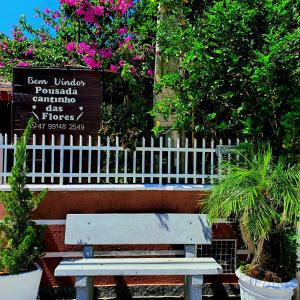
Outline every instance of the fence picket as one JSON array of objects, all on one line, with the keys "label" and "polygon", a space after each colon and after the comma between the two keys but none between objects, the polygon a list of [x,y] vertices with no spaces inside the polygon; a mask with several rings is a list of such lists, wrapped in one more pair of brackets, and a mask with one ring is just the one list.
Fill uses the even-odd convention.
[{"label": "fence picket", "polygon": [[150,150],[151,148],[150,153],[150,183],[153,183],[154,166],[154,150],[153,152],[154,144],[154,140],[152,136],[151,139],[151,146]]},{"label": "fence picket", "polygon": [[62,176],[64,173],[64,151],[65,137],[64,135],[60,135],[60,168],[59,173],[61,174],[59,182],[62,186],[64,179],[64,177]]},{"label": "fence picket", "polygon": [[214,141],[212,138],[211,143],[210,154],[211,158],[210,165],[210,181],[212,185],[213,182],[214,166]]},{"label": "fence picket", "polygon": [[[222,173],[221,175],[222,171],[222,155],[223,154],[219,153],[218,158],[218,177],[221,177]],[[219,146],[222,146],[223,144],[223,143],[222,139],[219,139]]]},{"label": "fence picket", "polygon": [[[171,139],[172,138],[168,137],[168,147],[167,145],[168,156],[167,161],[168,159],[167,173],[170,174],[171,172],[171,149],[170,151],[171,147]],[[167,179],[167,183],[171,183],[171,179],[169,176]]]},{"label": "fence picket", "polygon": [[176,170],[176,181],[177,185],[179,183],[179,179],[180,165],[180,142],[179,138],[177,138],[176,143]]},{"label": "fence picket", "polygon": [[193,150],[193,173],[194,177],[193,180],[193,184],[196,184],[197,182],[196,178],[197,162],[197,141],[195,138],[193,141],[193,147],[194,145]]},{"label": "fence picket", "polygon": [[[73,135],[70,135],[70,162],[69,167],[70,171],[69,171],[71,175],[73,172],[73,144],[74,146],[73,141],[74,143],[73,139]],[[73,182],[73,178],[70,174],[69,179],[71,184]]]},{"label": "fence picket", "polygon": [[36,146],[35,148],[36,144],[36,136],[37,135],[33,134],[33,138],[32,145],[33,145],[32,150],[32,175],[33,173],[32,178],[32,183],[35,183],[36,175],[35,176],[36,172]]},{"label": "fence picket", "polygon": [[[88,154],[88,173],[91,173],[92,153],[91,146],[92,148],[92,139],[91,135],[89,135],[88,142],[89,147]],[[89,175],[88,179],[88,183],[91,183],[91,178]]]},{"label": "fence picket", "polygon": [[54,150],[55,144],[55,136],[53,135],[51,135],[51,175],[52,173],[51,179],[51,183],[54,183],[54,176],[53,176],[55,165],[55,160],[54,162],[55,154]]},{"label": "fence picket", "polygon": [[[4,139],[4,147],[5,145],[4,150],[4,169],[3,167],[4,174],[8,173],[7,172],[8,156],[8,148],[7,150],[8,142],[8,136],[9,135],[5,134]],[[4,175],[4,183],[7,183],[7,176],[8,175]]]},{"label": "fence picket", "polygon": [[204,150],[206,147],[206,141],[203,137],[202,142],[202,151],[203,149],[202,154],[202,184],[206,183],[205,182],[205,169],[206,167],[205,162],[205,158],[206,152],[205,154]]},{"label": "fence picket", "polygon": [[42,175],[41,179],[41,183],[44,183],[45,181],[45,175],[44,177],[46,162],[45,158],[45,154],[46,138],[44,134],[42,136],[42,155],[41,162],[42,164],[41,169]]},{"label": "fence picket", "polygon": [[127,183],[127,175],[128,159],[128,149],[125,149],[124,152],[124,183]]},{"label": "fence picket", "polygon": [[144,178],[145,170],[145,146],[146,148],[145,143],[145,139],[143,136],[142,141],[142,151],[141,149],[142,153],[142,183],[145,183],[145,176]]},{"label": "fence picket", "polygon": [[136,183],[136,176],[135,178],[136,172],[136,160],[137,154],[136,156],[137,150],[135,149],[133,153],[133,175],[134,175],[133,179],[133,183]]},{"label": "fence picket", "polygon": [[83,154],[82,156],[83,144],[83,138],[81,134],[79,137],[79,183],[82,183],[82,159],[83,157],[82,158]]},{"label": "fence picket", "polygon": [[[110,139],[111,138],[107,137],[106,150],[106,175],[110,173],[109,169],[110,171]],[[106,178],[106,183],[109,183],[109,176],[107,175]]]},{"label": "fence picket", "polygon": [[[97,150],[97,174],[100,174],[101,172],[101,138],[102,137],[98,136],[98,140],[97,145],[98,145]],[[100,183],[100,176],[97,176],[97,183]]]},{"label": "fence picket", "polygon": [[[231,159],[231,153],[232,152],[228,151],[228,155],[227,159],[230,163]],[[227,143],[229,147],[230,148],[232,144],[231,139],[228,138],[228,142]]]},{"label": "fence picket", "polygon": [[[185,174],[188,174],[188,140],[186,137],[185,142]],[[186,176],[185,178],[185,184],[189,183],[188,182],[188,178]]]},{"label": "fence picket", "polygon": [[161,186],[162,182],[162,178],[163,166],[163,137],[160,137],[159,142],[159,183]]},{"label": "fence picket", "polygon": [[118,183],[119,177],[118,178],[119,168],[119,138],[117,135],[116,140],[116,144],[115,159],[115,183]]},{"label": "fence picket", "polygon": [[[14,147],[16,147],[18,139],[17,140],[17,136],[15,133],[13,138],[14,146]],[[14,164],[15,164],[16,158],[14,154],[13,159]],[[16,150],[12,151],[15,152],[15,151]],[[15,149],[17,148],[14,148],[14,150]]]}]

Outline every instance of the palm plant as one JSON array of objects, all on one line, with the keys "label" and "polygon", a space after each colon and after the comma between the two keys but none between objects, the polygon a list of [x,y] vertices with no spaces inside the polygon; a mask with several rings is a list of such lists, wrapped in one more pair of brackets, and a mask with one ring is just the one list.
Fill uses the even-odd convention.
[{"label": "palm plant", "polygon": [[272,149],[268,146],[260,146],[258,150],[254,151],[253,147],[249,152],[238,152],[243,158],[243,163],[226,163],[224,166],[224,176],[219,183],[214,186],[210,195],[203,204],[205,211],[211,219],[232,217],[239,223],[241,234],[244,242],[252,257],[251,266],[263,268],[266,268],[266,250],[270,235],[275,232],[279,232],[288,226],[295,226],[299,219],[300,207],[300,197],[299,190],[300,172],[298,166],[288,166],[283,158],[275,159],[272,156]]}]

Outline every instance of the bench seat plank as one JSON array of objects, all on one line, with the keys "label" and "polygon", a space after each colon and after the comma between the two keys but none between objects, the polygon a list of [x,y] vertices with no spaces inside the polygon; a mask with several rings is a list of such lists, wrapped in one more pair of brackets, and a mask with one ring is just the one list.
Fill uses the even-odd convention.
[{"label": "bench seat plank", "polygon": [[55,276],[100,276],[104,275],[117,276],[144,275],[214,275],[222,273],[222,267],[212,258],[115,258],[111,259],[88,259],[66,260],[62,261],[55,271]]},{"label": "bench seat plank", "polygon": [[146,214],[68,214],[66,221],[65,244],[72,245],[141,245],[143,244],[148,245],[152,244],[159,245],[168,244],[173,245],[178,244],[182,245],[187,244],[211,244],[211,230],[207,219],[207,215],[199,214],[152,214]]}]

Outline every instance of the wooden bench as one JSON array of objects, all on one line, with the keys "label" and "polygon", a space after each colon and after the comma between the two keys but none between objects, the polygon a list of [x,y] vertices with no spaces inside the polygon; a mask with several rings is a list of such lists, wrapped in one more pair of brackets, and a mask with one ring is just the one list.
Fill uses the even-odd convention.
[{"label": "wooden bench", "polygon": [[[109,275],[113,276],[140,275],[185,275],[185,299],[194,300],[202,300],[202,293],[203,275],[222,274],[222,267],[212,258],[196,258],[197,244],[211,244],[211,230],[207,222],[206,215],[190,214],[68,214],[66,221],[65,243],[69,245],[83,245],[83,259],[63,260],[55,270],[55,276],[75,276],[76,300],[93,300],[93,276]],[[98,245],[180,245],[184,245],[185,257],[160,258],[94,258],[93,246]]]}]

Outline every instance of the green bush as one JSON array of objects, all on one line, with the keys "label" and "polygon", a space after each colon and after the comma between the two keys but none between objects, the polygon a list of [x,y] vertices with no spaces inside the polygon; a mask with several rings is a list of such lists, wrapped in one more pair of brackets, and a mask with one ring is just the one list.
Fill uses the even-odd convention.
[{"label": "green bush", "polygon": [[15,161],[10,178],[9,177],[10,192],[0,194],[0,200],[4,206],[6,214],[4,218],[0,223],[0,271],[6,274],[17,274],[21,272],[29,271],[34,269],[34,265],[42,254],[43,246],[42,238],[43,232],[43,228],[37,228],[34,222],[31,220],[32,212],[45,197],[47,192],[46,190],[42,191],[39,195],[35,195],[26,187],[27,179],[26,156],[26,149],[31,133],[31,129],[33,120],[31,119],[21,138],[17,142],[15,154]]},{"label": "green bush", "polygon": [[[255,141],[260,140],[271,143],[274,152],[295,158],[299,154],[300,142],[300,61],[299,57],[300,41],[300,2],[296,0],[228,0],[202,1],[200,6],[197,1],[171,1],[165,0],[165,21],[161,21],[159,36],[160,50],[165,60],[176,59],[175,71],[165,75],[157,86],[158,91],[164,88],[172,88],[176,94],[155,104],[152,114],[159,113],[167,117],[171,114],[176,116],[175,128],[207,137],[237,137]],[[172,24],[172,31],[166,30]],[[175,3],[179,8],[174,10]]]}]

